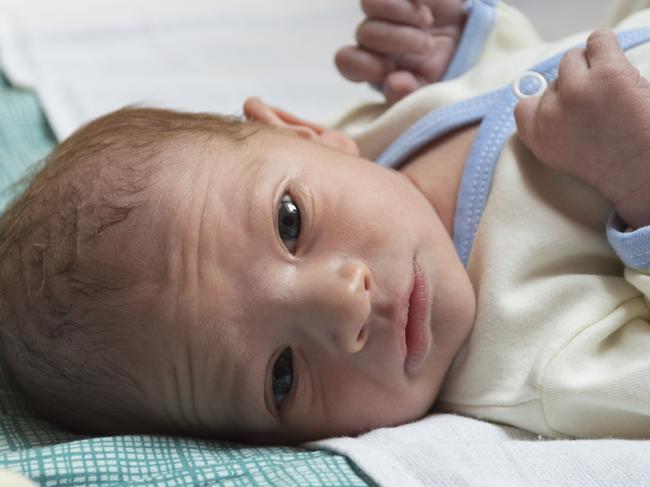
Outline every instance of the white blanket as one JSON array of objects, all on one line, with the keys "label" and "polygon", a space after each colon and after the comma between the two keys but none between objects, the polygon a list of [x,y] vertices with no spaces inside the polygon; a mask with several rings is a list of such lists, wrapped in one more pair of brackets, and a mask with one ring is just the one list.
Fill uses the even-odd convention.
[{"label": "white blanket", "polygon": [[376,430],[356,438],[340,438],[308,443],[311,448],[327,448],[346,455],[382,486],[528,486],[650,486],[650,441],[608,440],[550,440],[515,428],[497,425],[469,418],[441,413],[404,426]]},{"label": "white blanket", "polygon": [[323,122],[331,121],[344,110],[365,100],[381,100],[380,95],[364,84],[351,84],[338,75],[333,62],[334,51],[346,43],[353,43],[355,27],[362,17],[358,3],[351,0],[233,0],[67,0],[60,2],[45,0],[1,0],[0,5],[0,68],[14,84],[35,89],[57,138],[64,138],[86,121],[125,105],[135,103],[196,111],[210,111],[228,114],[240,113],[245,97],[255,95],[305,118]]}]

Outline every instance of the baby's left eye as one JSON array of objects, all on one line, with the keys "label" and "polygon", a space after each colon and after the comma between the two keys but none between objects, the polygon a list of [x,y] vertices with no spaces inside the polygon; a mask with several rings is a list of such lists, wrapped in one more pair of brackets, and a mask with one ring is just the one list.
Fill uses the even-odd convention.
[{"label": "baby's left eye", "polygon": [[280,202],[278,213],[278,230],[280,238],[291,253],[295,252],[296,244],[300,234],[301,224],[300,212],[299,209],[290,196],[287,194],[283,196]]},{"label": "baby's left eye", "polygon": [[286,398],[290,393],[293,382],[293,368],[292,351],[290,347],[286,347],[282,352],[274,364],[272,372],[272,389],[274,402],[276,410],[280,411]]}]

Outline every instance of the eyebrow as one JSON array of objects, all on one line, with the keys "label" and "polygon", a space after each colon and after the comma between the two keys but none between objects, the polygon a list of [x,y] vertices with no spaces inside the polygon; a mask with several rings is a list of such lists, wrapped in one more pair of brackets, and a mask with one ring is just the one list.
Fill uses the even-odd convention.
[{"label": "eyebrow", "polygon": [[245,215],[250,215],[256,202],[256,196],[259,192],[255,190],[258,188],[257,182],[261,179],[259,177],[265,165],[265,161],[263,157],[255,157],[244,170],[242,174],[242,178],[249,183],[248,186],[247,197],[244,205],[245,211]]}]

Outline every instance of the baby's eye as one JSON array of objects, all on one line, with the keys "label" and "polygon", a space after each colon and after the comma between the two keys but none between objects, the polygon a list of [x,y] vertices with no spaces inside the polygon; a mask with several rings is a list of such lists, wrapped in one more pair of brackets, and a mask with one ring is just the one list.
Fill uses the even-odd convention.
[{"label": "baby's eye", "polygon": [[293,381],[292,351],[290,347],[285,347],[273,365],[272,378],[272,385],[273,397],[276,409],[276,410],[280,410],[285,399],[290,393]]},{"label": "baby's eye", "polygon": [[292,254],[295,250],[300,231],[301,222],[300,211],[289,195],[284,195],[280,202],[278,214],[278,230],[280,237],[287,248]]}]

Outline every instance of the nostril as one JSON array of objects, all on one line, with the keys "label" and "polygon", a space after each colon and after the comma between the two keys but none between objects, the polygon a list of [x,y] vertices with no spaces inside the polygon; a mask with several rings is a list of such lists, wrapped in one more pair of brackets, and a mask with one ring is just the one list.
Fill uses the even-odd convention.
[{"label": "nostril", "polygon": [[366,340],[367,334],[367,328],[364,324],[359,332],[358,336],[357,337],[357,343],[359,343],[364,344]]},{"label": "nostril", "polygon": [[369,269],[367,269],[367,270],[364,274],[363,281],[364,287],[366,291],[370,291],[371,289],[374,285],[373,280],[373,276]]}]

